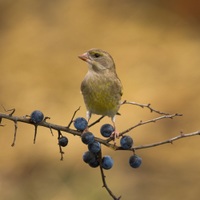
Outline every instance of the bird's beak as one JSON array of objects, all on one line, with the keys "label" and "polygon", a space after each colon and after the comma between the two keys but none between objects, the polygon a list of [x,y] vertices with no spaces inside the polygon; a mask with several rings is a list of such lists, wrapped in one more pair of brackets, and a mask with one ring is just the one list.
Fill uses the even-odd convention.
[{"label": "bird's beak", "polygon": [[86,62],[89,62],[90,60],[90,58],[88,56],[87,52],[83,54],[78,56],[80,59]]}]

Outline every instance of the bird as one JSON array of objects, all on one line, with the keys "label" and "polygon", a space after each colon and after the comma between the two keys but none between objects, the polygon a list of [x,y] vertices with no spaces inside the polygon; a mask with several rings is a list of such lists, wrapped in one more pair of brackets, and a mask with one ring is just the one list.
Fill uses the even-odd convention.
[{"label": "bird", "polygon": [[88,122],[93,114],[110,117],[113,123],[114,131],[111,137],[115,139],[119,137],[119,135],[116,129],[115,121],[115,117],[118,113],[121,104],[122,90],[122,84],[116,72],[116,69],[114,61],[111,55],[107,52],[103,50],[97,48],[93,48],[82,54],[78,56],[81,60],[85,61],[88,65],[88,71],[85,76],[81,84],[81,91],[87,111],[86,115]]}]

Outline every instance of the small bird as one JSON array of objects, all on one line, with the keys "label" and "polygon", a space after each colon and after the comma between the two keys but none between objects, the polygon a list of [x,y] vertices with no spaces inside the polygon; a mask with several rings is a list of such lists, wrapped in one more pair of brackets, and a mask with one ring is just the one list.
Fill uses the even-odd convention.
[{"label": "small bird", "polygon": [[102,49],[93,48],[84,53],[78,57],[82,60],[88,63],[88,71],[84,79],[81,84],[81,91],[83,96],[87,111],[87,116],[88,122],[92,114],[94,114],[111,117],[115,131],[112,135],[115,139],[118,135],[115,125],[115,116],[118,112],[121,103],[122,89],[122,85],[120,80],[117,75],[114,61],[110,54],[105,51],[101,50]]}]

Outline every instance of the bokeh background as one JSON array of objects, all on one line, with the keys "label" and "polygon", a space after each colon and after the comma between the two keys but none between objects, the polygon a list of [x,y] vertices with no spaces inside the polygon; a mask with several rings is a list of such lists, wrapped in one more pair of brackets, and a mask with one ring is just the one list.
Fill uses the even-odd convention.
[{"label": "bokeh background", "polygon": [[[85,108],[80,91],[80,84],[87,70],[87,65],[77,58],[78,55],[93,47],[101,48],[109,52],[115,60],[118,74],[124,86],[124,99],[141,103],[151,103],[153,107],[159,110],[171,113],[182,113],[183,117],[162,121],[137,128],[130,133],[133,137],[136,145],[146,144],[162,141],[177,135],[182,131],[188,133],[199,130],[200,106],[200,6],[199,0],[121,0],[117,1],[67,0],[0,0],[0,101],[7,109],[16,108],[15,115],[22,116],[29,114],[35,109],[39,109],[47,116],[51,117],[50,122],[67,126],[74,111],[81,106],[78,116],[85,116]],[[37,141],[33,146],[33,136],[34,128],[29,125],[19,123],[16,146],[11,148],[14,127],[12,122],[3,119],[4,127],[0,127],[0,198],[6,200],[37,200],[60,200],[69,199],[94,200],[111,199],[107,192],[103,189],[99,169],[89,168],[82,160],[82,155],[87,149],[76,136],[68,135],[69,144],[65,149],[64,161],[61,163],[57,141],[57,133],[52,137],[48,129],[39,127]],[[135,170],[129,167],[128,161],[131,152],[115,152],[109,149],[103,148],[103,154],[111,155],[115,161],[113,169],[105,172],[109,187],[116,194],[126,200],[159,200],[186,199],[195,200],[199,199],[200,193],[199,187],[200,181],[200,138],[196,136],[174,142],[175,143],[138,151],[137,152],[143,159],[143,164],[139,169]],[[121,115],[117,119],[118,130],[122,131],[137,123],[141,120],[147,120],[158,116],[143,108],[127,105],[122,107],[120,111]],[[90,130],[99,136],[99,127],[104,123],[109,123],[111,119],[107,118]],[[98,117],[94,116],[93,121]]]}]

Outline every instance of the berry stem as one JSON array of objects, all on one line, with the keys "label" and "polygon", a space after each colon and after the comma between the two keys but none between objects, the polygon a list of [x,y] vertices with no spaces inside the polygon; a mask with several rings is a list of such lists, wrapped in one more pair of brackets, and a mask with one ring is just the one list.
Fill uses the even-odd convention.
[{"label": "berry stem", "polygon": [[100,167],[101,176],[103,184],[102,188],[103,187],[104,187],[111,197],[115,200],[120,200],[121,199],[121,195],[120,197],[116,197],[108,186],[106,181],[106,177],[104,173],[104,171],[102,167],[102,153],[101,150],[99,154],[100,158],[100,163],[99,167]]}]

